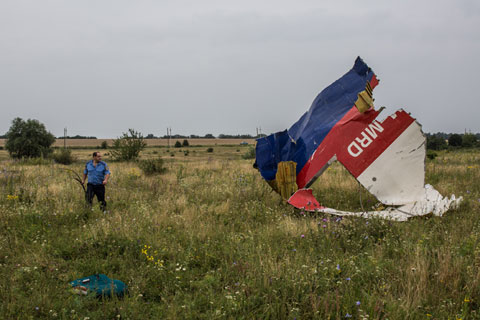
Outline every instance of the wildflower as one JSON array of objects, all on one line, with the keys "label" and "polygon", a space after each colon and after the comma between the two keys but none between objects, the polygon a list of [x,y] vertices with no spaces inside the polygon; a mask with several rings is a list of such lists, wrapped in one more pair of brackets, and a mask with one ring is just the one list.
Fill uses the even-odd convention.
[{"label": "wildflower", "polygon": [[348,313],[346,313],[345,318],[350,318],[353,316]]},{"label": "wildflower", "polygon": [[340,271],[341,269],[340,270],[340,265],[338,264],[337,263],[336,270]]},{"label": "wildflower", "polygon": [[301,238],[305,238],[305,235],[303,234],[302,233]]},{"label": "wildflower", "polygon": [[324,228],[328,227],[326,225],[322,225],[323,229]]},{"label": "wildflower", "polygon": [[346,280],[349,281],[352,279],[349,277],[347,277]]},{"label": "wildflower", "polygon": [[339,222],[343,219],[341,217],[337,217],[339,218],[336,218],[335,222]]},{"label": "wildflower", "polygon": [[325,218],[322,219],[323,222],[327,222],[328,220]]},{"label": "wildflower", "polygon": [[12,200],[17,200],[18,198],[18,196],[16,195],[7,195],[7,200],[14,201]]},{"label": "wildflower", "polygon": [[425,315],[428,317],[432,317],[432,315],[428,313]]},{"label": "wildflower", "polygon": [[298,250],[294,249],[291,251],[295,252]]},{"label": "wildflower", "polygon": [[359,301],[357,301],[356,304],[358,306],[362,303]]},{"label": "wildflower", "polygon": [[470,302],[470,299],[466,298],[465,297],[464,302]]},{"label": "wildflower", "polygon": [[35,310],[37,310],[38,312],[39,309],[38,305],[37,307],[36,305]]}]

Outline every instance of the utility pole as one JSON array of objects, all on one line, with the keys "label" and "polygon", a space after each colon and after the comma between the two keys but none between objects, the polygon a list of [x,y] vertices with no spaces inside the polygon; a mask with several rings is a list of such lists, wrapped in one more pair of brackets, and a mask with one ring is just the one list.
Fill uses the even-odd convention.
[{"label": "utility pole", "polygon": [[67,133],[67,129],[65,126],[64,131],[64,149],[66,149],[66,139]]},{"label": "utility pole", "polygon": [[171,132],[171,128],[167,127],[168,144],[168,148],[170,148],[170,144]]}]

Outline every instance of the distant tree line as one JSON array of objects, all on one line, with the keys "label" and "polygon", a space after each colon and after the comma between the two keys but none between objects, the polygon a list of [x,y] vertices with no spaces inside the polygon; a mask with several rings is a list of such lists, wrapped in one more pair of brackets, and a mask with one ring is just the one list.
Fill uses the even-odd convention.
[{"label": "distant tree line", "polygon": [[93,136],[88,136],[76,135],[74,136],[65,136],[67,137],[62,136],[58,136],[57,139],[64,139],[62,138],[71,139],[97,139],[97,137]]},{"label": "distant tree line", "polygon": [[[212,134],[207,134],[203,136],[199,135],[183,135],[177,134],[169,136],[168,135],[158,136],[154,136],[156,135],[150,133],[150,134],[146,135],[144,139],[160,139],[158,138],[167,139],[169,138],[174,139],[214,139],[218,138],[216,137]],[[265,136],[267,135],[263,134],[257,136],[253,136],[249,134],[243,134],[233,135],[225,134],[221,134],[217,137],[220,139],[253,139]]]},{"label": "distant tree line", "polygon": [[473,134],[473,133],[458,134],[456,133],[452,134],[448,134],[443,132],[439,132],[434,134],[426,133],[427,141],[427,149],[434,150],[442,150],[450,148],[475,148],[480,147],[480,133]]},{"label": "distant tree line", "polygon": [[205,136],[193,135],[183,135],[177,134],[168,136],[168,135],[159,136],[155,136],[155,135],[150,133],[145,136],[145,139],[169,139],[167,138],[176,139],[189,139],[187,138],[194,139],[213,139],[216,137],[211,134],[206,134]]}]

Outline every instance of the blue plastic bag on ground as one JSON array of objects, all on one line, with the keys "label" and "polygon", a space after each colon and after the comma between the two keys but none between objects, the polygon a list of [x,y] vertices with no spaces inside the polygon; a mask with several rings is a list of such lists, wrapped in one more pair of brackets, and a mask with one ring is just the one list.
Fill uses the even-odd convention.
[{"label": "blue plastic bag on ground", "polygon": [[112,297],[114,294],[118,297],[123,297],[128,291],[127,286],[122,281],[118,280],[111,279],[104,274],[98,274],[74,280],[70,282],[74,293],[82,295],[94,295],[99,298],[102,297]]}]

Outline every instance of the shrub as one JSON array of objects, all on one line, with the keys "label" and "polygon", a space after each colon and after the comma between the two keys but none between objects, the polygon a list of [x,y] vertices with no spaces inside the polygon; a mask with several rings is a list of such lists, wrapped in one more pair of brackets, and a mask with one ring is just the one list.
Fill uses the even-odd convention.
[{"label": "shrub", "polygon": [[72,164],[75,160],[75,158],[73,157],[70,149],[61,149],[56,151],[55,151],[52,156],[53,160],[57,163],[68,165]]},{"label": "shrub", "polygon": [[187,150],[184,151],[184,156],[188,156],[189,155],[189,151]]},{"label": "shrub", "polygon": [[20,118],[16,118],[12,121],[12,125],[6,135],[7,140],[5,146],[11,157],[18,159],[21,158],[29,158],[44,157],[48,155],[52,152],[51,146],[55,141],[55,137],[47,131],[44,125],[37,120],[28,119],[26,122]]},{"label": "shrub", "polygon": [[156,158],[154,159],[150,159],[142,160],[139,162],[139,166],[142,171],[143,171],[145,175],[161,174],[166,171],[166,168],[162,165],[164,165],[163,159],[161,158]]},{"label": "shrub", "polygon": [[214,149],[212,147],[208,147],[210,148],[207,148],[206,152],[209,153],[213,153]]},{"label": "shrub", "polygon": [[122,137],[114,140],[111,153],[113,159],[119,161],[128,161],[136,159],[139,155],[142,150],[146,147],[146,143],[141,133],[137,132],[133,129],[129,129],[128,133],[123,133]]},{"label": "shrub", "polygon": [[104,142],[103,140],[100,146],[101,149],[107,149],[108,147],[108,142],[104,140]]},{"label": "shrub", "polygon": [[181,145],[180,141],[177,140],[174,145],[175,148],[179,148],[182,147],[182,143]]},{"label": "shrub", "polygon": [[247,152],[244,154],[242,156],[243,159],[255,159],[256,155],[255,150],[255,148],[251,147],[249,147]]},{"label": "shrub", "polygon": [[183,140],[182,146],[184,147],[188,147],[189,145],[189,144],[188,140],[184,139],[186,140]]},{"label": "shrub", "polygon": [[431,150],[427,150],[427,151],[426,155],[428,159],[433,160],[439,155],[435,152]]}]

